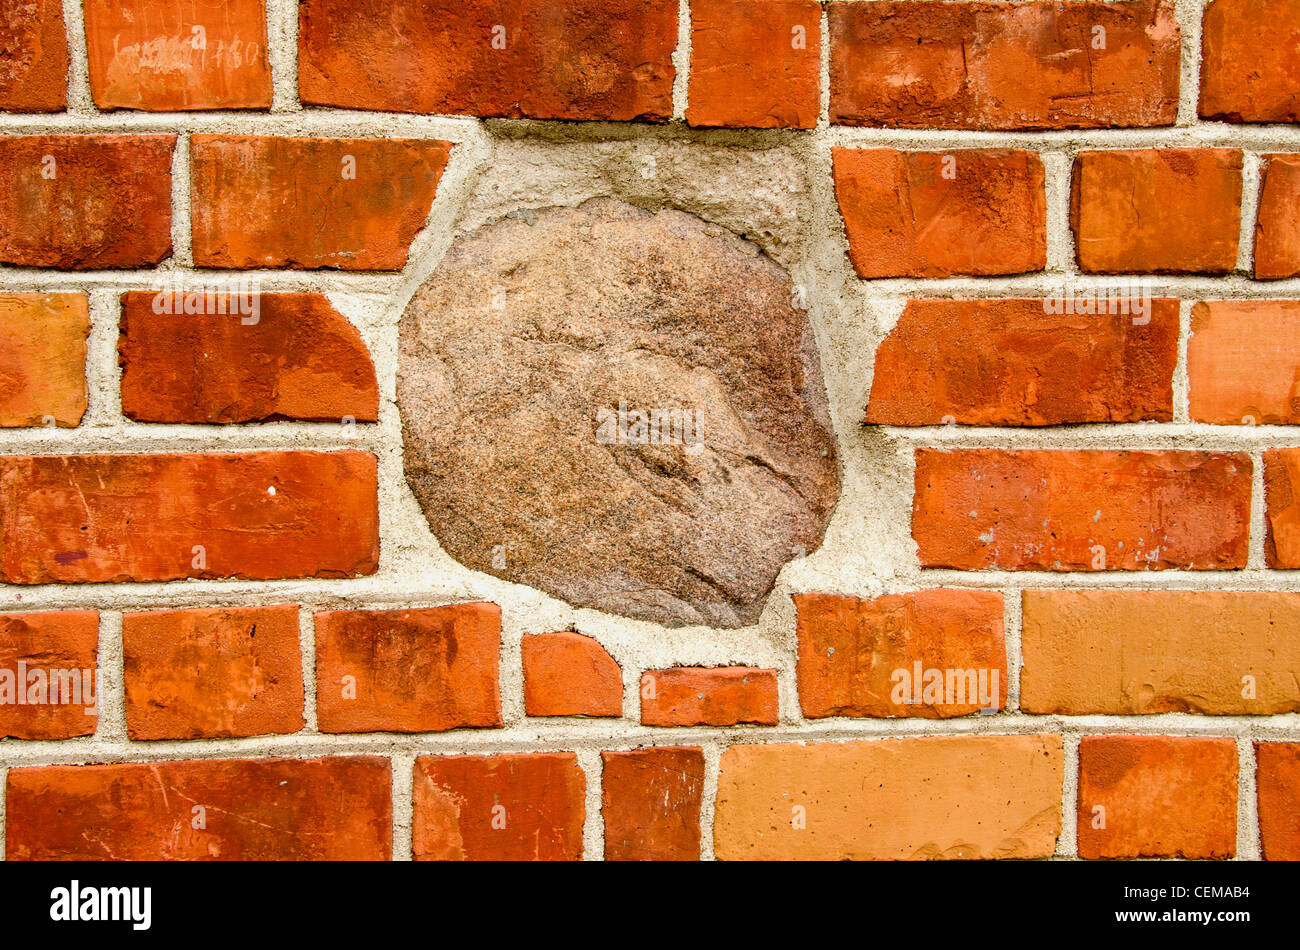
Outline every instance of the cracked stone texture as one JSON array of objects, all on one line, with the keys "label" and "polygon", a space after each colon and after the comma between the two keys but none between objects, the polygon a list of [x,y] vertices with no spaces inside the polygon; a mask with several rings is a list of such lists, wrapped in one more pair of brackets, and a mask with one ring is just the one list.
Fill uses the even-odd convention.
[{"label": "cracked stone texture", "polygon": [[[579,207],[523,212],[472,232],[455,245],[407,307],[400,326],[398,401],[403,417],[406,477],[438,540],[452,556],[474,569],[538,588],[571,603],[670,625],[741,626],[755,622],[783,564],[818,547],[839,492],[839,473],[820,369],[806,314],[793,306],[789,275],[748,241],[681,211],[644,211],[611,199],[595,199]],[[597,440],[597,412],[626,408],[694,410],[697,448],[670,444],[603,444]]]}]

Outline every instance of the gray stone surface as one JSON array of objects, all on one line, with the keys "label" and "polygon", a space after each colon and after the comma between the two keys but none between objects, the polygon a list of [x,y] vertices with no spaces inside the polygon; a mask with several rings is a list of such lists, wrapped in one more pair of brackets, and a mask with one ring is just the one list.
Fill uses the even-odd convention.
[{"label": "gray stone surface", "polygon": [[[406,477],[441,545],[466,566],[545,591],[575,604],[671,625],[741,626],[755,622],[783,564],[819,545],[839,493],[839,475],[822,378],[806,314],[795,307],[789,276],[754,245],[682,211],[649,212],[607,198],[572,208],[551,208],[502,219],[461,238],[411,300],[400,325],[398,401],[402,416]],[[637,411],[659,411],[661,442],[639,430]]]}]

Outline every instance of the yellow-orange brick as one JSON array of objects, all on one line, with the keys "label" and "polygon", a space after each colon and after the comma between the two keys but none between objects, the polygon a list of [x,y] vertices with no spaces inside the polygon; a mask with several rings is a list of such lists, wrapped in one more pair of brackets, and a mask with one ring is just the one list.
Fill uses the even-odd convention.
[{"label": "yellow-orange brick", "polygon": [[1075,715],[1189,712],[1226,715],[1300,712],[1300,639],[1293,634],[1300,628],[1300,594],[1230,591],[1115,590],[1042,590],[1023,593],[1021,708],[1025,712]]},{"label": "yellow-orange brick", "polygon": [[845,743],[744,745],[730,747],[722,756],[715,819],[715,854],[722,859],[823,859],[1040,858],[1053,855],[1060,830],[1063,758],[1061,738],[1051,735],[934,737]]}]

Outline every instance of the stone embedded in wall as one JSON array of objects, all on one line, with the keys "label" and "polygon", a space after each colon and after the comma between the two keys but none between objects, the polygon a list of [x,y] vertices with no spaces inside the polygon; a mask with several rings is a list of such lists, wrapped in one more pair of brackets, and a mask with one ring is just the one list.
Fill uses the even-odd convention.
[{"label": "stone embedded in wall", "polygon": [[605,198],[579,206],[519,212],[473,232],[455,244],[406,309],[400,328],[398,399],[403,418],[406,477],[441,545],[466,566],[539,589],[573,603],[660,623],[735,627],[755,622],[783,564],[818,547],[839,492],[838,464],[812,332],[786,272],[747,241],[682,211],[651,212]]}]

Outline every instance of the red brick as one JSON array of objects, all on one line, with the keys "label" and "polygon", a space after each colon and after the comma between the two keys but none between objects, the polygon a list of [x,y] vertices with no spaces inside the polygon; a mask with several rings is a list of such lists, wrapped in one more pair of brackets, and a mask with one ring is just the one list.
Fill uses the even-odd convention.
[{"label": "red brick", "polygon": [[276,759],[219,760],[11,769],[7,779],[6,860],[390,860],[392,847],[391,766],[383,757],[331,757],[310,760]]},{"label": "red brick", "polygon": [[1256,781],[1258,800],[1258,810],[1263,856],[1267,860],[1300,861],[1300,743],[1255,742],[1257,766]]},{"label": "red brick", "polygon": [[[818,593],[796,594],[798,649],[797,674],[801,707],[806,718],[815,719],[839,716],[943,718],[973,714],[982,708],[1005,708],[1007,675],[1002,594],[988,591],[937,589],[865,600],[851,596]],[[981,702],[981,685],[992,702]],[[925,688],[936,681],[939,689],[933,693]]]},{"label": "red brick", "polygon": [[1189,403],[1192,420],[1221,425],[1300,423],[1300,394],[1297,390],[1297,380],[1300,376],[1300,302],[1282,301],[1235,300],[1199,302],[1192,309],[1192,332],[1188,345]]},{"label": "red brick", "polygon": [[1300,275],[1300,154],[1271,154],[1263,156],[1261,166],[1262,181],[1254,237],[1254,275],[1256,279],[1281,279]]},{"label": "red brick", "polygon": [[[1050,129],[1172,125],[1176,119],[1179,87],[1180,34],[1173,3],[1145,1],[1117,3],[888,2],[828,4],[831,44],[831,122],[840,124],[914,128],[1005,129]],[[1096,41],[1104,41],[1105,49],[1093,48]]]},{"label": "red brick", "polygon": [[182,111],[212,109],[270,108],[271,80],[266,54],[267,34],[264,0],[223,0],[215,5],[194,0],[83,0],[91,93],[97,107],[103,111],[122,108],[156,111]]},{"label": "red brick", "polygon": [[0,294],[0,427],[18,427],[54,424],[60,427],[74,427],[79,424],[87,407],[86,364],[86,342],[90,327],[87,299],[83,294]]},{"label": "red brick", "polygon": [[1046,209],[1043,165],[1036,154],[1018,150],[954,150],[947,152],[904,152],[891,149],[832,149],[835,188],[849,243],[849,255],[859,278],[1018,274],[1043,269],[1046,261]]},{"label": "red brick", "polygon": [[1080,858],[1150,858],[1225,859],[1235,854],[1237,799],[1237,750],[1233,739],[1129,736],[1086,736],[1080,741],[1077,837]]},{"label": "red brick", "polygon": [[1246,567],[1252,469],[1246,453],[1209,453],[1186,451],[1070,451],[934,450],[917,450],[912,531],[923,567],[1064,571],[1192,569],[1233,569]]},{"label": "red brick", "polygon": [[431,732],[458,728],[503,726],[498,691],[498,673],[501,620],[500,608],[488,602],[422,609],[377,611],[357,610],[316,613],[317,708],[320,731],[332,733],[373,732]]},{"label": "red brick", "polygon": [[[899,322],[878,347],[866,420],[869,425],[922,426],[948,423],[989,426],[1024,426],[1172,420],[1172,379],[1178,351],[1179,309],[1178,300],[1079,299],[1072,296],[1062,300],[909,300]],[[1081,309],[1085,303],[1102,313],[1059,313],[1066,308]],[[1151,307],[1137,316],[1133,307]]]},{"label": "red brick", "polygon": [[319,293],[218,293],[204,295],[200,290],[123,293],[119,356],[122,367],[122,406],[124,414],[135,421],[178,423],[225,423],[288,420],[374,422],[378,413],[378,388],[370,355],[358,330]]},{"label": "red brick", "polygon": [[304,104],[387,111],[545,119],[666,121],[672,113],[673,55],[678,35],[676,0],[519,0],[501,4],[480,4],[449,0],[306,0],[299,7],[299,94]]},{"label": "red brick", "polygon": [[1023,593],[1021,711],[1038,714],[1121,715],[1189,712],[1212,715],[1264,715],[1300,712],[1300,639],[1290,635],[1300,624],[1300,594],[1254,591],[1121,590],[1048,590]]},{"label": "red brick", "polygon": [[570,632],[523,636],[521,641],[526,715],[539,717],[564,716],[621,717],[623,686],[619,665],[594,638]]},{"label": "red brick", "polygon": [[1149,149],[1133,151],[1088,151],[1079,153],[1074,164],[1071,203],[1071,226],[1074,232],[1078,264],[1083,271],[1094,273],[1148,272],[1225,274],[1236,268],[1240,218],[1242,155],[1237,149]]},{"label": "red brick", "polygon": [[1060,832],[1063,756],[1060,736],[1050,735],[932,737],[837,743],[735,745],[722,753],[714,828],[714,853],[721,860],[908,860],[929,859],[1046,858],[1053,855]]},{"label": "red brick", "polygon": [[341,139],[192,135],[193,256],[197,266],[239,269],[277,267],[300,269],[331,268],[349,271],[398,270],[405,266],[411,241],[425,224],[452,145],[442,141],[402,139]]},{"label": "red brick", "polygon": [[1267,450],[1263,455],[1264,469],[1266,521],[1265,553],[1268,566],[1281,569],[1300,569],[1300,493],[1296,490],[1300,483],[1300,448]]},{"label": "red brick", "polygon": [[571,861],[582,859],[585,810],[585,777],[573,752],[511,755],[424,756],[416,759],[414,777],[413,851],[417,860]]},{"label": "red brick", "polygon": [[378,559],[377,471],[375,456],[359,451],[318,452],[292,451],[218,454],[12,456],[0,458],[0,580],[18,584],[143,581],[228,577],[267,579],[291,577],[340,577],[374,573]]},{"label": "red brick", "polygon": [[127,730],[132,739],[150,740],[236,737],[298,732],[303,726],[304,699],[297,605],[123,613],[122,622]]},{"label": "red brick", "polygon": [[820,35],[821,5],[815,0],[691,0],[691,63],[687,123],[698,126],[814,129],[820,112]]},{"label": "red brick", "polygon": [[680,667],[646,672],[640,684],[642,724],[652,726],[727,726],[741,724],[776,725],[778,721],[778,686],[776,670],[746,667],[693,668]]},{"label": "red brick", "polygon": [[1300,47],[1300,0],[1213,0],[1206,6],[1202,21],[1202,46],[1200,116],[1204,119],[1215,119],[1233,122],[1300,122],[1300,60],[1295,53]]},{"label": "red brick", "polygon": [[605,859],[612,860],[699,860],[701,839],[700,816],[704,779],[704,757],[701,749],[658,747],[622,752],[602,752],[603,766],[602,810],[604,821]]},{"label": "red brick", "polygon": [[54,740],[94,734],[97,728],[99,691],[97,659],[99,615],[94,611],[59,611],[53,612],[0,614],[0,738]]},{"label": "red brick", "polygon": [[71,270],[134,268],[155,265],[171,255],[171,166],[175,135],[85,136],[0,136],[0,263]]},{"label": "red brick", "polygon": [[13,112],[56,112],[65,109],[68,65],[67,45],[61,0],[0,0],[0,66],[0,109]]}]

